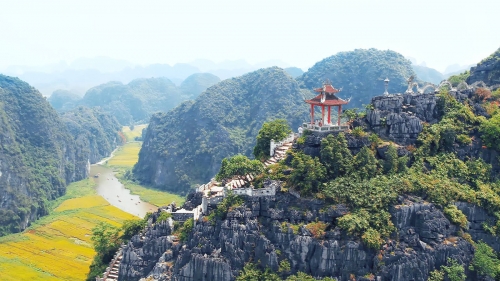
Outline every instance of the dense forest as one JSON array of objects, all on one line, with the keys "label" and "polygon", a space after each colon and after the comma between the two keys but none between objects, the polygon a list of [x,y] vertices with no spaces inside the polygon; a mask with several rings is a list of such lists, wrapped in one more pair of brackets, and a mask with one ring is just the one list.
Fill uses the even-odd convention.
[{"label": "dense forest", "polygon": [[384,93],[384,79],[389,77],[389,93],[403,93],[407,87],[406,79],[415,74],[411,66],[411,62],[400,54],[389,50],[383,51],[375,49],[355,49],[357,50],[346,52],[341,52],[318,62],[300,77],[297,78],[301,87],[310,90],[321,85],[326,79],[330,79],[334,87],[343,89],[338,95],[345,99],[352,98],[348,107],[353,108],[361,108],[365,105],[370,103],[371,98]]},{"label": "dense forest", "polygon": [[[100,142],[102,137],[116,145],[118,123],[109,117],[93,112],[98,120],[85,122],[94,124],[82,128],[79,135],[73,135],[74,132],[67,127],[70,118],[82,125],[86,124],[81,120],[76,120],[68,115],[62,119],[57,113],[37,90],[26,83],[16,78],[0,75],[0,199],[0,236],[7,233],[20,231],[28,226],[30,222],[47,213],[47,201],[55,198],[65,193],[65,188],[68,183],[88,177],[87,167],[92,156],[108,154],[113,148],[109,146],[100,148],[95,152],[96,147],[89,147],[85,146],[89,140],[95,139]],[[93,128],[105,132],[105,136],[97,135]]]}]

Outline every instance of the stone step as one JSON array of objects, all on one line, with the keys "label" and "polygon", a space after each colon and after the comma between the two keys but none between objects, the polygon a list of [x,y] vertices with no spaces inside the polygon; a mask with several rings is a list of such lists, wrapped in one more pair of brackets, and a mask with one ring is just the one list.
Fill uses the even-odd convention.
[{"label": "stone step", "polygon": [[110,274],[109,273],[108,278],[118,278],[118,275],[114,274]]}]

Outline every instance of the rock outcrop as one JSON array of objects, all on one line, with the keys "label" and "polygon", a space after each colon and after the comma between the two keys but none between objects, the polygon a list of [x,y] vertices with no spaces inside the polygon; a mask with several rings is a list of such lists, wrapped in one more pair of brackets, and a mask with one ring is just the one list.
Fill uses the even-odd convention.
[{"label": "rock outcrop", "polygon": [[[226,219],[213,222],[201,217],[185,242],[172,242],[171,230],[167,224],[152,224],[145,233],[134,237],[124,250],[126,254],[120,268],[120,280],[165,280],[187,281],[202,280],[233,281],[246,262],[253,262],[263,269],[268,268],[278,273],[280,261],[287,260],[291,266],[290,271],[280,273],[283,277],[301,271],[317,277],[334,277],[340,280],[371,280],[361,278],[372,275],[379,280],[427,280],[429,272],[445,264],[450,257],[465,265],[469,264],[474,252],[473,246],[460,236],[461,230],[446,218],[441,209],[416,197],[400,197],[398,203],[390,210],[396,230],[386,244],[376,251],[367,247],[356,238],[348,235],[336,226],[336,219],[349,211],[344,205],[330,205],[318,200],[297,198],[288,193],[279,192],[276,196],[254,198],[246,197],[244,205],[228,211]],[[483,209],[466,205],[458,205],[471,218],[488,219]],[[309,226],[318,222],[328,223],[324,236],[314,236]],[[471,227],[471,234],[488,242],[497,240],[478,227]]]},{"label": "rock outcrop", "polygon": [[479,81],[483,81],[486,85],[490,86],[500,84],[500,48],[487,58],[477,64],[477,66],[471,68],[470,72],[470,76],[468,77],[466,81],[469,85]]},{"label": "rock outcrop", "polygon": [[423,128],[423,121],[432,124],[437,122],[439,117],[439,113],[437,105],[438,97],[433,93],[426,94],[402,94],[373,97],[371,104],[371,108],[367,110],[366,119],[371,128],[379,135],[402,145],[414,144],[419,134]]}]

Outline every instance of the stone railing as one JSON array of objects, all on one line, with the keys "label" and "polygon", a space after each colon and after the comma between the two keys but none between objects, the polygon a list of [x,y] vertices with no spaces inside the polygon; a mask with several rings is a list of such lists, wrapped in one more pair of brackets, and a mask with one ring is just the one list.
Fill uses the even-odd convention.
[{"label": "stone railing", "polygon": [[341,126],[335,125],[325,125],[321,126],[308,123],[303,123],[302,127],[305,129],[315,131],[321,131],[319,132],[328,131],[344,131],[349,129],[349,126],[347,125],[339,125]]},{"label": "stone railing", "polygon": [[286,143],[292,142],[294,140],[295,136],[296,135],[292,132],[291,134],[284,139],[280,141],[277,142],[272,139],[270,142],[270,156],[274,156],[274,155],[276,148],[281,146]]}]

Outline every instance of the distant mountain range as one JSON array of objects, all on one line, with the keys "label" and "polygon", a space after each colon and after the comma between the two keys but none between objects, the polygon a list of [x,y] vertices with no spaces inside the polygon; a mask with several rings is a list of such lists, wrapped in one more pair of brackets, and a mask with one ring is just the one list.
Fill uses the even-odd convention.
[{"label": "distant mountain range", "polygon": [[70,64],[64,62],[43,66],[36,67],[20,66],[12,66],[0,72],[8,75],[15,76],[29,83],[39,90],[44,96],[49,96],[55,91],[61,89],[70,91],[81,96],[89,89],[94,86],[112,81],[118,81],[124,83],[128,83],[136,78],[166,77],[175,84],[178,85],[189,76],[195,73],[207,72],[223,79],[239,76],[258,69],[271,66],[290,67],[287,63],[277,60],[271,60],[255,64],[251,64],[243,60],[224,61],[219,63],[204,59],[198,59],[188,63],[178,63],[172,66],[167,64],[154,64],[143,66],[134,64],[124,60],[113,59],[106,57],[97,57],[93,58],[81,58],[74,61]]},{"label": "distant mountain range", "polygon": [[115,117],[122,125],[129,125],[139,123],[147,123],[151,115],[156,112],[165,112],[173,108],[184,101],[194,99],[209,87],[221,81],[217,76],[207,73],[197,73],[190,76],[183,81],[179,87],[166,77],[136,79],[127,84],[117,81],[108,82],[94,87],[88,90],[83,98],[72,92],[65,90],[58,90],[47,99],[55,109],[60,112],[64,112],[72,109],[80,105],[91,107],[99,107],[104,111]]}]

